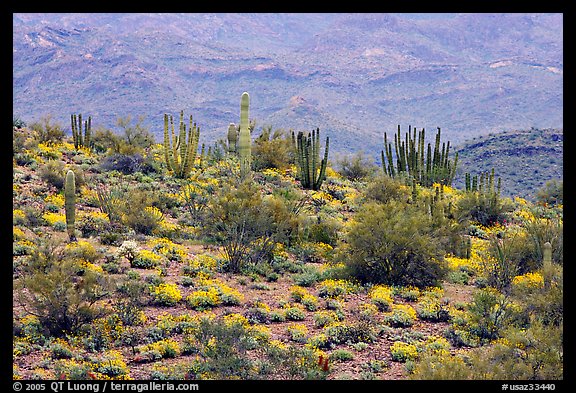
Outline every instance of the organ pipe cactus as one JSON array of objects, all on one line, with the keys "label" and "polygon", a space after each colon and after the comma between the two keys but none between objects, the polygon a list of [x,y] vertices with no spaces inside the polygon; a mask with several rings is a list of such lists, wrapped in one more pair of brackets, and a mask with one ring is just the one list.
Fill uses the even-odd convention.
[{"label": "organ pipe cactus", "polygon": [[73,140],[75,148],[77,151],[80,147],[84,147],[90,149],[92,144],[91,135],[91,115],[84,123],[84,136],[82,133],[82,115],[80,114],[77,115],[73,114],[71,116],[71,124]]},{"label": "organ pipe cactus", "polygon": [[329,144],[329,137],[326,137],[325,149],[324,154],[324,158],[320,161],[319,157],[320,143],[319,128],[305,136],[303,132],[299,132],[297,136],[297,160],[299,167],[299,179],[303,187],[307,189],[319,190],[325,178],[326,165],[328,160]]},{"label": "organ pipe cactus", "polygon": [[[164,156],[168,169],[173,172],[176,177],[181,178],[187,178],[190,173],[196,157],[199,139],[200,130],[190,114],[188,131],[184,122],[184,114],[182,110],[180,114],[179,131],[179,135],[175,136],[173,116],[164,115]],[[169,126],[170,125],[171,132],[169,135]]]},{"label": "organ pipe cactus", "polygon": [[382,164],[385,173],[392,177],[406,174],[416,179],[419,184],[426,186],[430,186],[435,183],[447,185],[451,185],[454,178],[458,160],[458,152],[455,156],[454,161],[449,161],[450,142],[441,144],[441,128],[438,129],[435,139],[434,150],[432,150],[432,146],[428,142],[426,158],[424,153],[425,147],[425,130],[418,131],[410,126],[403,141],[401,136],[400,125],[394,136],[394,149],[396,161],[396,167],[394,164],[394,160],[392,152],[392,142],[388,142],[387,133],[384,133],[384,150],[381,151]]},{"label": "organ pipe cactus", "polygon": [[67,232],[69,236],[70,241],[75,243],[76,239],[75,232],[75,175],[73,171],[69,170],[66,175],[65,180],[64,197],[65,195],[65,212]]},{"label": "organ pipe cactus", "polygon": [[243,92],[241,99],[240,128],[237,147],[240,163],[240,169],[241,177],[244,178],[250,173],[251,167],[251,140],[250,135],[249,112],[249,93]]}]

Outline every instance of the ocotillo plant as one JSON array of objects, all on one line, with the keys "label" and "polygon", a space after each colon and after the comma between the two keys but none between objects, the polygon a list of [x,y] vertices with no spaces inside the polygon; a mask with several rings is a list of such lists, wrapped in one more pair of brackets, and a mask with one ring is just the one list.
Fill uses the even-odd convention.
[{"label": "ocotillo plant", "polygon": [[65,212],[67,232],[69,236],[70,241],[73,242],[77,241],[75,234],[75,175],[73,171],[69,170],[65,178],[65,186],[64,190],[65,200]]},{"label": "ocotillo plant", "polygon": [[325,178],[326,165],[328,160],[329,142],[329,137],[326,137],[324,156],[321,162],[319,157],[320,145],[319,128],[305,136],[301,130],[297,136],[297,161],[299,168],[299,179],[303,187],[307,189],[319,190]]},{"label": "ocotillo plant", "polygon": [[237,151],[238,131],[235,124],[230,122],[227,135],[228,141],[228,152],[231,153],[236,153]]},{"label": "ocotillo plant", "polygon": [[458,160],[458,152],[455,156],[454,161],[450,162],[448,159],[450,148],[450,142],[442,143],[442,147],[440,147],[441,137],[441,130],[439,127],[436,136],[434,149],[432,155],[432,146],[428,142],[426,157],[424,152],[425,144],[425,130],[423,129],[417,133],[416,128],[412,131],[412,127],[410,126],[403,142],[402,139],[399,124],[397,133],[394,136],[394,144],[396,163],[395,167],[392,149],[392,143],[388,142],[387,133],[384,133],[384,148],[381,152],[382,165],[385,173],[392,177],[406,174],[416,179],[418,183],[424,186],[430,186],[435,183],[447,185],[451,185],[454,178]]},{"label": "ocotillo plant", "polygon": [[250,173],[251,167],[251,145],[249,117],[249,93],[243,92],[241,99],[240,128],[237,147],[240,163],[240,169],[241,177],[244,178]]},{"label": "ocotillo plant", "polygon": [[73,114],[71,116],[71,123],[72,133],[74,145],[76,150],[81,147],[84,147],[90,149],[92,145],[91,134],[91,116],[89,116],[87,121],[84,122],[84,135],[82,135],[82,115],[80,114],[77,115]]},{"label": "ocotillo plant", "polygon": [[[169,170],[173,172],[176,177],[181,178],[187,178],[191,171],[193,165],[196,158],[199,139],[200,130],[190,114],[188,132],[184,120],[184,114],[182,110],[180,114],[179,132],[179,136],[175,136],[173,116],[164,115],[164,154],[166,163]],[[169,136],[169,122],[171,129],[171,133]]]}]

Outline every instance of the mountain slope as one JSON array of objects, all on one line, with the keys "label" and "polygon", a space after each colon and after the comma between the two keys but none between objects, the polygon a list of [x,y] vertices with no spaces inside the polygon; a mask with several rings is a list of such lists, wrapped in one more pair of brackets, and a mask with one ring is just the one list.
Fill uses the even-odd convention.
[{"label": "mountain slope", "polygon": [[[446,137],[456,143],[471,137],[508,129],[562,128],[563,72],[563,14],[440,14],[432,18],[395,14],[120,14],[13,14],[13,112],[29,122],[49,113],[67,128],[70,114],[80,112],[93,115],[94,127],[114,127],[119,116],[145,117],[145,123],[157,135],[161,134],[163,112],[177,113],[182,109],[194,115],[202,129],[202,140],[209,143],[225,135],[228,122],[238,122],[239,97],[245,90],[251,94],[251,116],[261,125],[308,130],[318,127],[332,137],[334,151],[353,151],[361,148],[377,156],[383,132],[407,124],[434,129],[441,126]],[[292,112],[291,97],[300,97],[308,104],[305,115]]]},{"label": "mountain slope", "polygon": [[508,196],[520,196],[527,199],[534,199],[536,192],[550,180],[563,178],[563,130],[543,129],[524,130],[504,132],[473,139],[456,150],[459,154],[459,174],[455,180],[455,185],[460,188],[464,188],[464,173],[469,172],[473,175],[488,171],[494,168],[496,176],[502,178],[502,194]]}]

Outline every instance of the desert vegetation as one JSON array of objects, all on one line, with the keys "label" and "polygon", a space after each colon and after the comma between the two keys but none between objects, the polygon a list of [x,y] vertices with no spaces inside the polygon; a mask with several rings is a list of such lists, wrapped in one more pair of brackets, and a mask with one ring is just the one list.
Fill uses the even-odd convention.
[{"label": "desert vegetation", "polygon": [[425,144],[425,131],[410,130],[403,142],[399,130],[394,142],[383,144],[381,167],[369,166],[360,155],[342,159],[338,168],[330,162],[330,142],[318,129],[297,133],[265,126],[260,133],[249,119],[249,95],[242,95],[239,128],[233,122],[224,136],[210,146],[198,145],[201,120],[165,114],[163,143],[153,141],[144,127],[121,118],[119,132],[98,128],[98,120],[86,115],[71,115],[71,131],[49,120],[29,126],[19,118],[13,124],[13,378],[24,379],[563,379],[563,221],[562,182],[550,180],[531,203],[520,195],[505,198],[494,172],[470,173],[462,190],[452,185],[458,160],[438,130],[435,141]]}]

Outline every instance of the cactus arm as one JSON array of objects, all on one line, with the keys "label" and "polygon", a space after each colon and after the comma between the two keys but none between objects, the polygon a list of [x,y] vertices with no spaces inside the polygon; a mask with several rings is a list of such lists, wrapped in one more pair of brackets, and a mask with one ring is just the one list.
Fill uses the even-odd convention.
[{"label": "cactus arm", "polygon": [[329,137],[326,137],[326,141],[325,148],[324,157],[321,162],[321,164],[319,176],[314,188],[315,190],[319,190],[325,178],[325,175],[328,158],[329,144]]},{"label": "cactus arm", "polygon": [[236,144],[237,146],[237,134],[236,127],[234,123],[230,123],[228,129],[228,152],[231,153],[235,153],[237,149]]}]

